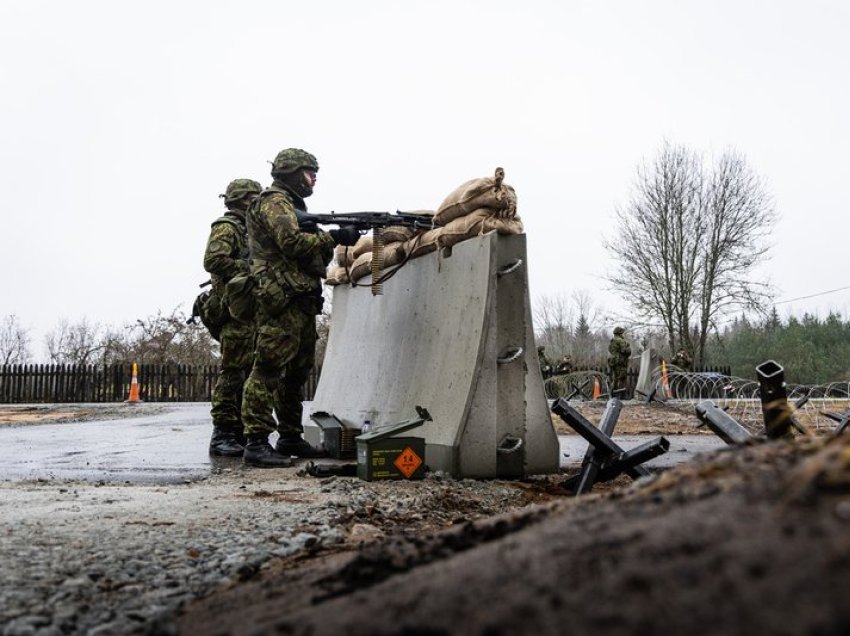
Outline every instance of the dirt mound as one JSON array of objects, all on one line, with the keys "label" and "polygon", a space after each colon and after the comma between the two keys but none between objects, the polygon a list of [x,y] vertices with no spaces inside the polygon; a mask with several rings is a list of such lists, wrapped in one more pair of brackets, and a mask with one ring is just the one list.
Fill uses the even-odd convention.
[{"label": "dirt mound", "polygon": [[837,439],[764,444],[725,449],[623,488],[578,499],[568,499],[418,537],[393,537],[351,555],[327,555],[321,561],[289,563],[246,586],[238,586],[187,608],[180,622],[182,633],[385,634],[478,634],[497,635],[582,633],[613,634],[658,633],[721,634],[844,634],[850,632],[850,603],[846,602],[850,571],[850,435]]}]

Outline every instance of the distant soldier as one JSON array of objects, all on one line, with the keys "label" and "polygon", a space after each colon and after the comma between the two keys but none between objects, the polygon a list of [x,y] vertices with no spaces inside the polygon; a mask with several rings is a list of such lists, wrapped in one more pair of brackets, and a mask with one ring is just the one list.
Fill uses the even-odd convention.
[{"label": "distant soldier", "polygon": [[[220,371],[211,396],[213,431],[209,447],[210,456],[241,456],[243,452],[243,429],[241,417],[241,405],[243,385],[251,368],[255,330],[251,314],[238,319],[227,313],[224,318],[219,337],[221,353]],[[229,183],[223,197],[227,212],[213,222],[204,257],[204,269],[211,274],[213,293],[226,300],[226,285],[238,275],[248,273],[248,247],[245,214],[249,206],[263,189],[258,182],[248,179],[236,179]]]},{"label": "distant soldier", "polygon": [[568,354],[564,354],[560,359],[556,367],[555,372],[558,375],[567,375],[572,373],[574,367],[572,357]]},{"label": "distant soldier", "polygon": [[543,345],[537,347],[538,360],[541,372],[544,379],[548,378],[552,375],[553,369],[552,365],[545,353],[545,346],[541,346]]},{"label": "distant soldier", "polygon": [[693,361],[691,356],[685,348],[680,348],[676,353],[672,360],[672,364],[679,368],[683,371],[688,372],[692,371],[692,365]]},{"label": "distant soldier", "polygon": [[[351,246],[358,240],[359,234],[355,229],[346,227],[326,232],[316,228],[302,228],[298,216],[307,212],[305,199],[313,193],[319,167],[315,157],[304,150],[289,148],[279,152],[272,165],[273,184],[262,192],[246,215],[251,258],[251,270],[255,280],[257,305],[256,312],[257,335],[252,369],[245,384],[242,411],[247,441],[243,457],[243,464],[261,467],[279,467],[291,465],[291,456],[306,458],[323,456],[322,450],[311,446],[302,436],[303,386],[314,364],[317,335],[315,317],[321,312],[323,303],[321,278],[337,244]],[[275,448],[269,444],[269,435],[277,428],[279,435]]]},{"label": "distant soldier", "polygon": [[625,387],[626,377],[629,359],[631,355],[631,348],[624,336],[625,330],[623,327],[616,327],[613,331],[614,336],[609,343],[608,351],[609,351],[608,363],[611,373],[610,379],[612,392]]}]

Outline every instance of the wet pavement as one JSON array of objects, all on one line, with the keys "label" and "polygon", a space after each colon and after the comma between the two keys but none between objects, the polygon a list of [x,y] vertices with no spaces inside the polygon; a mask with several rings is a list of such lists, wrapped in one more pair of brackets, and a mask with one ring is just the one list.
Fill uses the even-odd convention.
[{"label": "wet pavement", "polygon": [[207,449],[211,427],[208,403],[170,405],[162,412],[147,416],[90,421],[0,427],[0,445],[3,449],[3,460],[0,466],[0,480],[10,481],[31,480],[74,480],[143,483],[175,483],[198,480],[209,475],[212,467]]},{"label": "wet pavement", "polygon": [[[214,468],[222,466],[240,466],[240,459],[209,458],[207,449],[211,427],[208,403],[168,405],[155,414],[102,420],[0,427],[0,446],[3,450],[3,459],[0,463],[0,481],[40,480],[74,480],[139,483],[176,483],[196,481],[207,477]],[[670,451],[644,465],[651,467],[666,467],[690,460],[697,453],[724,447],[724,443],[717,437],[705,435],[669,436]],[[588,443],[578,436],[559,436],[562,466],[580,464]],[[656,436],[618,436],[613,438],[625,451]]]},{"label": "wet pavement", "polygon": [[[668,452],[643,464],[647,468],[665,468],[691,460],[699,453],[715,450],[727,446],[720,438],[712,435],[673,435],[664,437],[669,441],[670,445]],[[581,463],[588,447],[588,442],[577,435],[559,435],[562,467]],[[622,436],[614,435],[612,439],[617,444],[625,451],[629,450],[650,440],[656,439],[658,435],[626,435]]]}]

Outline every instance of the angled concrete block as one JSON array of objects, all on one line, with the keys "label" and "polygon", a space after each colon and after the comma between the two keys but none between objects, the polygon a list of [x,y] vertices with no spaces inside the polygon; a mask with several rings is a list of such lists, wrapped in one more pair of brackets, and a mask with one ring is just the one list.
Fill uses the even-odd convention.
[{"label": "angled concrete block", "polygon": [[426,440],[426,461],[432,470],[444,470],[458,477],[514,477],[558,471],[558,445],[537,365],[527,281],[525,235],[503,236],[492,233],[456,244],[452,249],[412,260],[384,285],[383,296],[372,296],[368,287],[336,286],[327,353],[311,410],[332,413],[348,425],[357,426],[367,418],[379,427],[415,417],[415,405],[427,407],[434,420],[410,433]]}]

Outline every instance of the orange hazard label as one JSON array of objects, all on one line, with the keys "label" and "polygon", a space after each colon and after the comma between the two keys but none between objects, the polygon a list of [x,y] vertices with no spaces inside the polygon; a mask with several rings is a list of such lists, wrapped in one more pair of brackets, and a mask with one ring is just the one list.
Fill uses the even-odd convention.
[{"label": "orange hazard label", "polygon": [[415,471],[419,468],[423,461],[410,447],[406,447],[397,457],[393,463],[404,476],[409,479]]}]

